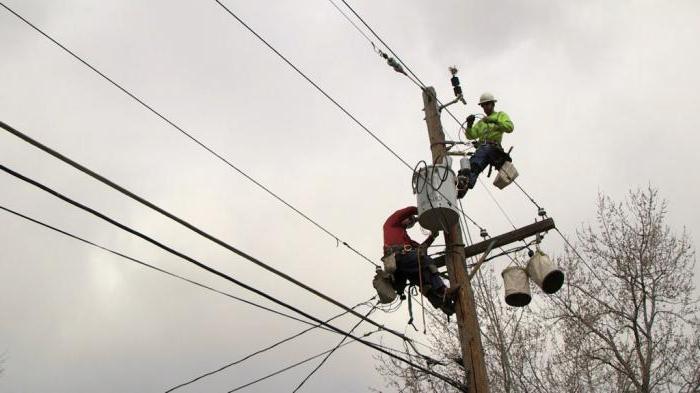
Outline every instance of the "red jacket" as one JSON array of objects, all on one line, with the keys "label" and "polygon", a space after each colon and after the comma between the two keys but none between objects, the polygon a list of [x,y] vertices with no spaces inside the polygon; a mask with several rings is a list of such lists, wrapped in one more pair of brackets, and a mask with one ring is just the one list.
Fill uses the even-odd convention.
[{"label": "red jacket", "polygon": [[386,221],[383,227],[384,239],[384,247],[395,246],[399,246],[407,244],[414,246],[418,246],[419,244],[411,239],[408,234],[405,227],[401,225],[402,221],[411,216],[417,214],[417,208],[413,206],[396,211]]}]

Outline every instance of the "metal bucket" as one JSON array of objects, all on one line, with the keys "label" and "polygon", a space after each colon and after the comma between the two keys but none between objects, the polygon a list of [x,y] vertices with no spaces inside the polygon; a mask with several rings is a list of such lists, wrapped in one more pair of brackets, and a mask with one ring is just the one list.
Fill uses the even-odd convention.
[{"label": "metal bucket", "polygon": [[564,279],[564,273],[556,267],[549,257],[538,249],[528,262],[527,267],[527,272],[530,277],[545,293],[550,294],[556,293],[563,285]]},{"label": "metal bucket", "polygon": [[457,223],[459,219],[458,211],[456,209],[456,197],[457,193],[456,188],[455,175],[448,165],[438,165],[421,168],[413,177],[414,191],[417,195],[418,219],[420,225],[424,228],[433,231],[444,230]]},{"label": "metal bucket", "polygon": [[504,281],[505,295],[505,300],[508,305],[515,307],[523,307],[529,304],[531,300],[529,281],[528,275],[524,268],[517,266],[511,266],[502,271],[502,276]]}]

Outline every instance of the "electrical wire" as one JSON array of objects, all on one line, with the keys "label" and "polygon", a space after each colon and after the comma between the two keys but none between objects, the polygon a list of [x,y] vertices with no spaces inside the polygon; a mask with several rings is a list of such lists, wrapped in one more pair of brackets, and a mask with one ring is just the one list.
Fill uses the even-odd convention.
[{"label": "electrical wire", "polygon": [[150,105],[102,72],[62,44],[0,1],[0,5],[36,31],[48,39],[57,46],[127,95],[149,111],[154,114],[196,144],[211,154],[259,188],[283,204],[336,241],[336,243],[342,244],[360,257],[376,267],[380,266],[335,234],[274,192],[268,187],[248,174],[242,169],[237,166],[200,140]]},{"label": "electrical wire", "polygon": [[[181,388],[192,384],[202,379],[220,372],[226,369],[244,362],[254,357],[262,354],[285,343],[295,339],[321,326],[321,324],[317,324],[308,328],[256,351],[249,354],[233,362],[227,364],[214,370],[207,372],[167,390],[165,393],[169,393]],[[325,320],[326,324],[347,314],[347,312],[343,312]],[[354,309],[367,302],[362,302],[354,306],[353,309]],[[373,296],[370,301],[375,298]]]},{"label": "electrical wire", "polygon": [[[230,298],[260,309],[309,325],[317,326],[305,320],[293,316],[261,305],[253,302],[222,291],[176,274],[150,264],[109,248],[103,246],[73,234],[31,217],[6,207],[0,205],[0,210],[7,212],[31,222],[66,236],[133,262],[167,275]],[[325,327],[321,327],[322,329],[333,332],[333,331]]]},{"label": "electrical wire", "polygon": [[[320,353],[310,357],[274,372],[265,376],[245,384],[237,387],[229,391],[228,393],[232,393],[236,391],[240,390],[253,385],[280,374],[294,368],[311,361],[324,355],[332,352],[338,349],[337,347]],[[372,331],[363,335],[363,337],[367,337],[377,332],[378,331]],[[353,343],[356,341],[351,341],[345,343],[340,346],[340,348]]]},{"label": "electrical wire", "polygon": [[[370,136],[373,139],[392,155],[401,162],[404,166],[413,171],[413,167],[401,156],[381,139],[363,123],[359,121],[356,117],[335,99],[331,96],[299,68],[273,46],[251,27],[245,21],[219,0],[213,0],[219,5],[231,16],[262,43],[275,54],[312,86],[324,96]],[[444,197],[439,190],[434,190],[437,192]],[[452,206],[451,202],[447,201]]]},{"label": "electrical wire", "polygon": [[[410,75],[405,75],[410,79],[422,90],[426,90],[427,86],[398,55],[371,27],[355,10],[347,1],[341,0],[344,4],[362,23],[392,55],[403,67]],[[365,34],[357,27],[355,23],[350,20],[345,13],[336,6],[336,7],[346,18],[350,23],[354,25],[361,34],[367,38]],[[459,121],[453,113],[447,108],[443,108],[453,119],[459,123]],[[443,103],[436,97],[435,97],[439,105],[443,106]],[[368,38],[371,43],[373,41]],[[414,81],[411,76],[416,79]],[[454,139],[454,137],[450,135],[450,137]]]},{"label": "electrical wire", "polygon": [[[434,372],[414,363],[410,360],[396,355],[377,347],[373,343],[352,335],[305,312],[300,309],[274,297],[239,280],[215,269],[164,244],[97,211],[58,192],[1,164],[0,169],[5,172],[68,203],[148,242],[199,267],[208,272],[218,276],[279,305],[331,329],[340,334],[345,334],[369,347],[407,364],[418,368],[456,387],[459,386],[458,382],[452,380],[448,377]],[[344,306],[348,312],[388,332],[396,335],[405,341],[411,343],[410,339],[399,333],[384,327],[354,311]],[[260,261],[238,250],[239,255],[252,262]]]},{"label": "electrical wire", "polygon": [[[348,337],[346,334],[340,341],[331,351],[326,354],[326,355],[316,367],[303,379],[293,391],[292,393],[296,393],[325,363],[328,359],[335,351],[341,347]],[[349,334],[355,331],[364,320],[360,320],[350,329]],[[369,317],[376,309],[376,305],[373,305],[369,311],[365,315],[365,317]]]},{"label": "electrical wire", "polygon": [[213,0],[218,4],[230,15],[273,52],[310,84],[350,118],[377,142],[407,167],[411,170],[411,165],[396,152],[384,142],[373,132],[353,115],[349,111],[311,79],[267,41],[236,14],[219,0]]},{"label": "electrical wire", "polygon": [[513,228],[513,229],[517,229],[515,225],[510,217],[506,212],[501,205],[496,199],[495,197],[484,182],[483,182],[481,178],[478,178],[478,180],[482,186],[486,191],[492,200],[497,206],[503,215]]},{"label": "electrical wire", "polygon": [[[17,130],[1,122],[0,126],[12,134],[80,171],[85,174],[166,217],[172,220],[203,237],[252,262],[262,268],[325,300],[351,313],[355,316],[361,318],[361,315],[338,301],[305,284],[283,272],[253,257],[233,246],[219,239],[186,221],[176,216],[97,173],[48,147]],[[375,326],[384,329],[402,339],[408,339],[407,337],[374,321],[370,321]]]}]

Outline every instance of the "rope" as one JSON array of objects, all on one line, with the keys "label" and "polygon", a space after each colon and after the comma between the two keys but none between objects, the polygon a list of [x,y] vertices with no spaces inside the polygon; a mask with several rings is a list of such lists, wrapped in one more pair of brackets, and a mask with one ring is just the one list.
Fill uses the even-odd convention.
[{"label": "rope", "polygon": [[422,272],[421,255],[420,250],[416,250],[418,266],[419,278],[420,299],[420,303],[423,311],[422,314],[423,330],[423,334],[426,334],[426,327],[425,316],[423,287]]}]

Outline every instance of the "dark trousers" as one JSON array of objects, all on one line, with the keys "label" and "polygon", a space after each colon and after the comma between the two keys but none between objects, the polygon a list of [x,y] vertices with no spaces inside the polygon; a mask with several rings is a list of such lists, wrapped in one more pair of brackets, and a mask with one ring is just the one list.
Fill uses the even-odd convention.
[{"label": "dark trousers", "polygon": [[430,256],[422,255],[420,262],[421,267],[419,276],[419,270],[417,252],[414,250],[408,253],[396,255],[397,269],[394,275],[397,290],[400,294],[405,288],[407,279],[413,285],[419,286],[421,278],[423,288],[426,289],[426,295],[433,306],[438,307],[442,304],[442,298],[446,288],[445,284],[439,274],[431,272],[428,265],[433,263]]},{"label": "dark trousers", "polygon": [[474,187],[480,173],[489,165],[493,165],[499,168],[504,160],[506,155],[500,145],[492,144],[481,144],[470,158],[470,166],[471,168],[469,173],[468,188],[471,189]]}]

